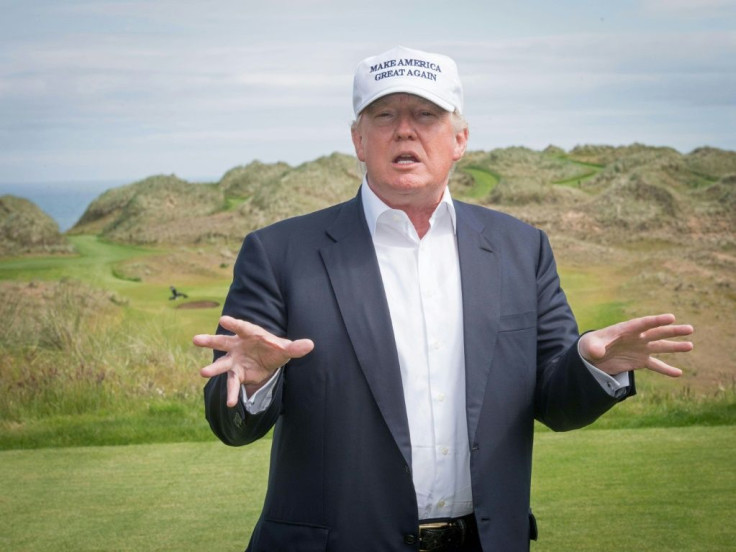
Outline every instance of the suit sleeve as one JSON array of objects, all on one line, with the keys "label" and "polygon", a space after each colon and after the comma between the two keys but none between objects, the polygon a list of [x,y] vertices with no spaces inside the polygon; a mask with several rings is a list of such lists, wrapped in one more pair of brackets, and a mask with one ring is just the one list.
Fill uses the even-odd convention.
[{"label": "suit sleeve", "polygon": [[537,381],[535,401],[536,418],[555,431],[565,431],[585,426],[593,422],[618,402],[634,394],[633,374],[628,389],[613,397],[603,389],[587,367],[578,353],[577,344],[579,338],[577,325],[564,293],[561,288],[554,258],[546,235],[540,231],[541,236],[537,274],[538,312],[537,371]]},{"label": "suit sleeve", "polygon": [[[258,233],[253,233],[246,237],[235,264],[234,277],[223,308],[223,314],[251,322],[278,336],[283,336],[285,332],[286,313],[275,272]],[[265,435],[275,423],[281,410],[284,369],[276,382],[271,403],[266,410],[257,414],[248,414],[241,399],[233,409],[226,406],[227,384],[227,373],[210,378],[204,388],[205,414],[213,433],[226,444],[233,446],[249,444]],[[215,351],[214,359],[223,355],[223,351]],[[228,333],[218,325],[217,334]]]}]

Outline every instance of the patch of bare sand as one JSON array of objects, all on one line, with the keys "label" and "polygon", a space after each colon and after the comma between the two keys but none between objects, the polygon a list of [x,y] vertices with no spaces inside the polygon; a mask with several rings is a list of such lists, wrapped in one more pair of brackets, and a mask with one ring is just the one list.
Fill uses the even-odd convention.
[{"label": "patch of bare sand", "polygon": [[203,309],[219,307],[220,303],[215,301],[189,301],[191,302],[182,303],[177,306],[176,309]]}]

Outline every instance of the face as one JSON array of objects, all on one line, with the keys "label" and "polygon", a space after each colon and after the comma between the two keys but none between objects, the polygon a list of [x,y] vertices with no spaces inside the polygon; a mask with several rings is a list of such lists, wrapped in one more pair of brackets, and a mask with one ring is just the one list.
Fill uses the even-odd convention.
[{"label": "face", "polygon": [[431,102],[410,94],[399,93],[388,95],[375,101],[364,110],[352,134],[357,157],[366,164],[368,182],[372,190],[388,205],[394,208],[426,208],[436,206],[440,199],[447,183],[452,165],[464,155],[468,135],[467,128],[459,131],[454,129],[451,114]]}]

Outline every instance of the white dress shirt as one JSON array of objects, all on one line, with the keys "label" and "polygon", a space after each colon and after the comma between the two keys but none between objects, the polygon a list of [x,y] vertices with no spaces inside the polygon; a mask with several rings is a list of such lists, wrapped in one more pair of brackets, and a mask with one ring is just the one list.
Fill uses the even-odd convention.
[{"label": "white dress shirt", "polygon": [[390,313],[398,353],[412,448],[412,472],[420,519],[462,516],[473,512],[470,473],[469,446],[465,402],[465,372],[463,334],[462,295],[455,229],[455,213],[448,189],[430,219],[430,228],[421,240],[405,211],[388,208],[364,182],[362,196],[367,223],[373,239]]}]

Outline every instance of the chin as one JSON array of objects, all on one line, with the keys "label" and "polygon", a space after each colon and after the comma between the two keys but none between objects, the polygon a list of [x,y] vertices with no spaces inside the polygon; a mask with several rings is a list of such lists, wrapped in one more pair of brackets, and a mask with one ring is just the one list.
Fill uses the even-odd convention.
[{"label": "chin", "polygon": [[397,189],[414,190],[429,187],[426,178],[415,174],[400,174],[395,177],[392,182],[392,188]]}]

